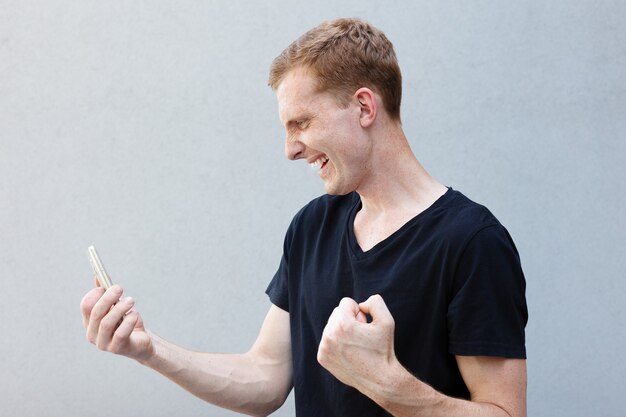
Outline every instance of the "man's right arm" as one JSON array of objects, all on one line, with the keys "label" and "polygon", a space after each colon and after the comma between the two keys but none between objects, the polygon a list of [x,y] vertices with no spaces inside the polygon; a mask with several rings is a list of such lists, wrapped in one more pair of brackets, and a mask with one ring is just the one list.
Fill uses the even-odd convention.
[{"label": "man's right arm", "polygon": [[157,371],[193,394],[210,403],[242,413],[258,416],[268,415],[282,405],[292,388],[292,370],[289,313],[275,306],[270,308],[256,341],[248,352],[240,354],[219,354],[196,352],[185,349],[168,342],[145,329],[138,313],[134,310],[132,301],[122,298],[122,289],[116,285],[105,292],[101,289],[93,289],[83,299],[81,307],[88,340],[102,350],[108,351],[132,358]]}]

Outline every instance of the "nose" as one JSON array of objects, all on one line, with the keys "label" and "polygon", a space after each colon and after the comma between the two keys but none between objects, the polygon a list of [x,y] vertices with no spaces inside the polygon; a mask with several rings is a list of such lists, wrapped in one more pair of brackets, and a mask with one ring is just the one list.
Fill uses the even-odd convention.
[{"label": "nose", "polygon": [[286,157],[290,160],[295,160],[304,158],[305,145],[303,143],[296,139],[291,138],[287,138],[285,142],[285,153]]}]

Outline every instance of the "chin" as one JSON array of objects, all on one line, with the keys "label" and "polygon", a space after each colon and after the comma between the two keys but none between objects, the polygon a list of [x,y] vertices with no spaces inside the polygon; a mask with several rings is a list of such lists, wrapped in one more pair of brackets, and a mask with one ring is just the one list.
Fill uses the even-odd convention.
[{"label": "chin", "polygon": [[351,187],[341,187],[331,184],[325,184],[325,190],[326,194],[331,195],[346,195],[354,191],[355,191],[355,189]]}]

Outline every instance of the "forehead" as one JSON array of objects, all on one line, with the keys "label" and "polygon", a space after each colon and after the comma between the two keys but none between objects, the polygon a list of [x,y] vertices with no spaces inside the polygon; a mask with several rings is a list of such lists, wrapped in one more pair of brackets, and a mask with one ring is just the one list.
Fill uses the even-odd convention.
[{"label": "forehead", "polygon": [[286,74],[284,78],[279,85],[276,91],[278,102],[278,106],[279,116],[282,122],[285,123],[295,118],[301,117],[306,113],[310,112],[320,104],[320,100],[323,100],[325,94],[319,92],[313,75],[304,69],[295,69]]}]

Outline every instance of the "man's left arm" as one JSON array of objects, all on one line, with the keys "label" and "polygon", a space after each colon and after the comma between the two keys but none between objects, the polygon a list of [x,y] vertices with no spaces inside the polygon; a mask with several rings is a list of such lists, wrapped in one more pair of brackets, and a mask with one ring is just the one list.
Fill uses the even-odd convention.
[{"label": "man's left arm", "polygon": [[[318,362],[342,382],[357,389],[369,397],[394,416],[461,416],[526,417],[526,360],[494,357],[468,356],[456,356],[459,369],[471,396],[471,401],[446,396],[419,380],[401,365],[395,355],[393,342],[395,322],[381,296],[374,295],[360,305],[350,298],[344,298],[333,312],[323,333],[318,353]],[[367,322],[366,315],[372,316],[371,322]]]}]

